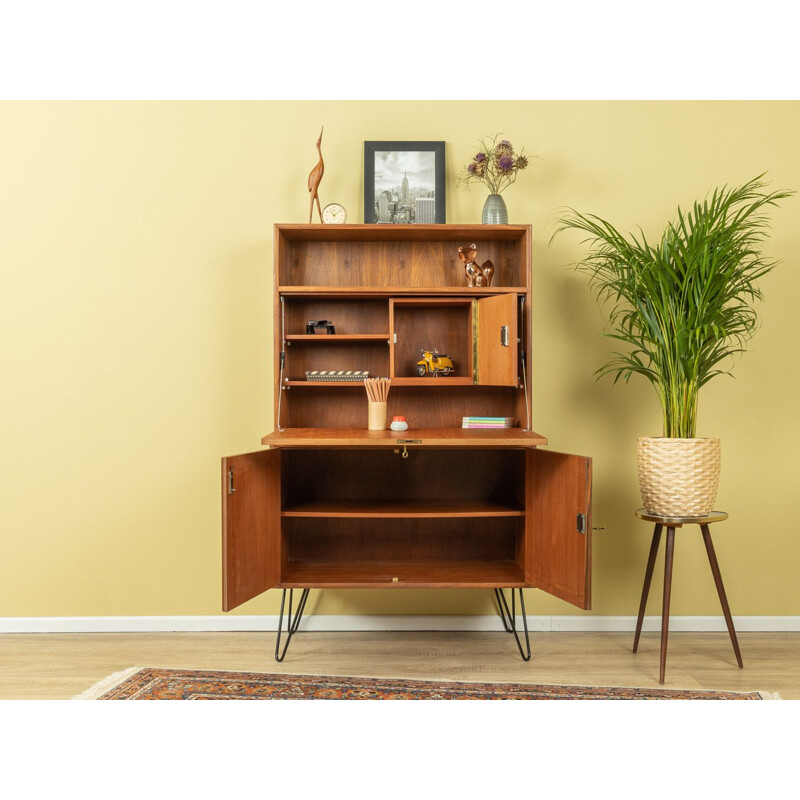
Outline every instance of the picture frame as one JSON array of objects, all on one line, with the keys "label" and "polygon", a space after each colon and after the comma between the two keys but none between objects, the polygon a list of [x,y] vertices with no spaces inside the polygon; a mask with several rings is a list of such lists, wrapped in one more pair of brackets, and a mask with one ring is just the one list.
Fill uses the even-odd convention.
[{"label": "picture frame", "polygon": [[445,141],[364,141],[364,223],[369,224],[446,224],[445,171]]}]

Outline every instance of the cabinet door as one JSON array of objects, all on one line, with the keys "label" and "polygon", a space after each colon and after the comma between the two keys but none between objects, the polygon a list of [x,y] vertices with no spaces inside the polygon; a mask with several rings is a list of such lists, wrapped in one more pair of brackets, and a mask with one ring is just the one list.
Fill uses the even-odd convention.
[{"label": "cabinet door", "polygon": [[223,611],[229,611],[278,584],[280,571],[281,503],[281,463],[279,450],[266,450],[222,459]]},{"label": "cabinet door", "polygon": [[527,504],[526,525],[526,567],[534,586],[583,609],[591,608],[591,498],[592,460],[585,457],[535,449],[528,451],[526,477],[526,500]]},{"label": "cabinet door", "polygon": [[477,320],[477,333],[476,340],[477,356],[476,360],[477,374],[476,383],[483,385],[502,386],[516,386],[518,382],[518,333],[517,294],[502,294],[476,300]]}]

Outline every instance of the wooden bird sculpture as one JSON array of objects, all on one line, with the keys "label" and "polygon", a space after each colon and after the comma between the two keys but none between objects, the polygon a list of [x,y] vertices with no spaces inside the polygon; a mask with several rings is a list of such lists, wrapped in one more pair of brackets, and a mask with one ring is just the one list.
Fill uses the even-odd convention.
[{"label": "wooden bird sculpture", "polygon": [[476,244],[472,244],[467,247],[458,246],[459,258],[465,269],[468,287],[489,287],[495,270],[494,266],[491,260],[486,260],[483,265],[479,266],[476,260],[477,254]]},{"label": "wooden bird sculpture", "polygon": [[322,217],[320,203],[318,195],[318,188],[324,173],[324,162],[322,157],[321,148],[322,134],[324,125],[316,144],[319,155],[319,161],[309,174],[308,183],[308,190],[311,195],[310,200],[309,225],[312,219],[314,202],[316,201],[317,210],[320,218],[320,222],[322,222]]}]

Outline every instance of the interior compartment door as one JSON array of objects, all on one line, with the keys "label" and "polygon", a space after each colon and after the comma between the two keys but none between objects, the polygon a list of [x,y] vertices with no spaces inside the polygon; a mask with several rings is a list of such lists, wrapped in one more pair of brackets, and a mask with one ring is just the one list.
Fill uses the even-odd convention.
[{"label": "interior compartment door", "polygon": [[518,324],[517,295],[509,293],[482,298],[475,301],[477,317],[476,353],[477,383],[482,385],[503,386],[518,386]]},{"label": "interior compartment door", "polygon": [[222,519],[223,611],[229,611],[276,585],[279,581],[281,549],[281,463],[279,450],[265,450],[222,459]]},{"label": "interior compartment door", "polygon": [[528,450],[526,469],[526,518],[527,566],[534,586],[587,611],[591,606],[591,506],[592,462],[590,458],[537,449]]}]

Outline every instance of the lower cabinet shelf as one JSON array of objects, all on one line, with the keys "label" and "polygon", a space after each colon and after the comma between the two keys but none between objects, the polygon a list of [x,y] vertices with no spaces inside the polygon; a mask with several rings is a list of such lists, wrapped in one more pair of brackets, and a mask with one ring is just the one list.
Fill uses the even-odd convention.
[{"label": "lower cabinet shelf", "polygon": [[431,517],[344,518],[334,517],[284,517],[282,525],[282,551],[284,555],[279,580],[285,583],[287,576],[301,584],[309,569],[316,585],[350,582],[357,584],[409,584],[444,585],[452,583],[495,584],[498,578],[516,581],[522,579],[524,518],[502,517]]},{"label": "lower cabinet shelf", "polygon": [[371,561],[329,562],[289,562],[282,568],[279,588],[444,588],[452,586],[468,588],[527,587],[522,567],[514,561],[430,561],[423,563],[412,561]]},{"label": "lower cabinet shelf", "polygon": [[363,499],[356,501],[337,501],[333,500],[313,501],[285,505],[281,513],[283,517],[369,518],[418,518],[487,517],[524,517],[525,511],[522,505],[512,500],[501,502],[461,500],[456,503],[439,500],[371,500]]}]

